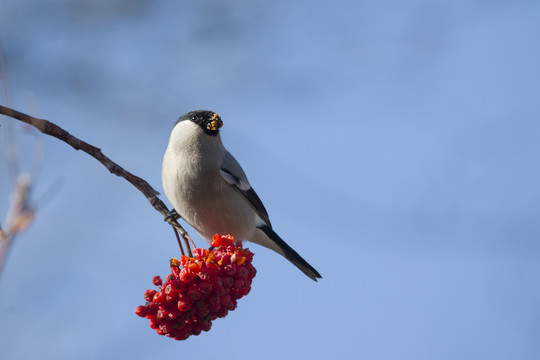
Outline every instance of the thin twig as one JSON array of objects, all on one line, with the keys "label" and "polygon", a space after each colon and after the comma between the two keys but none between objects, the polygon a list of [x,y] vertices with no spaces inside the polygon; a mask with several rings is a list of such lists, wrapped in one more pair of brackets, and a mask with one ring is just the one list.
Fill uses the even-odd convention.
[{"label": "thin twig", "polygon": [[167,207],[156,195],[160,194],[143,179],[130,173],[103,154],[100,149],[83,141],[72,135],[62,128],[51,122],[43,119],[36,118],[7,107],[0,105],[0,114],[10,117],[28,124],[34,127],[43,133],[57,138],[71,146],[75,149],[84,151],[102,164],[112,173],[127,180],[141,192],[155,209],[164,216],[166,222],[168,222],[174,229],[178,231],[184,240],[193,244],[193,242],[186,231],[175,219],[169,216],[170,212]]},{"label": "thin twig", "polygon": [[3,231],[0,235],[0,240],[1,238],[2,242],[0,242],[0,273],[1,275],[3,269],[6,258],[11,242],[15,236],[17,234],[13,233],[7,234]]},{"label": "thin twig", "polygon": [[[183,256],[185,255],[178,231],[173,227],[173,230],[177,239],[177,241],[181,251],[181,253]],[[190,257],[192,257],[191,251],[190,253]],[[189,247],[188,246],[188,251],[190,251]],[[185,242],[185,239],[184,240]]]},{"label": "thin twig", "polygon": [[8,212],[5,220],[6,230],[0,229],[0,272],[1,274],[11,243],[12,245],[17,234],[23,232],[32,222],[35,215],[36,209],[30,205],[30,197],[31,181],[29,177],[24,174],[22,174],[17,178],[16,187],[12,195]]}]

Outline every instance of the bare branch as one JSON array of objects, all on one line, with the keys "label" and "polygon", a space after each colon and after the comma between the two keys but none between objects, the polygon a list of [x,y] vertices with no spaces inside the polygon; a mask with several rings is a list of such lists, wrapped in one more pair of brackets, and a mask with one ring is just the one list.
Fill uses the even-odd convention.
[{"label": "bare branch", "polygon": [[3,231],[1,224],[0,225],[0,242],[6,239],[8,235],[7,234],[7,233]]},{"label": "bare branch", "polygon": [[[170,217],[170,212],[167,207],[157,196],[159,193],[140,177],[134,175],[123,168],[104,155],[100,149],[87,143],[72,135],[62,128],[51,122],[43,119],[36,118],[7,107],[0,105],[0,114],[4,115],[31,125],[43,133],[55,137],[68,144],[77,150],[81,150],[93,157],[106,167],[110,172],[125,179],[138,189],[147,199],[156,210],[163,215],[165,219],[172,227],[178,231],[185,241],[193,242],[187,233],[174,217]],[[188,252],[191,257],[191,252],[188,247]]]},{"label": "bare branch", "polygon": [[17,179],[15,191],[13,192],[7,216],[5,222],[7,227],[5,231],[0,228],[0,274],[3,268],[7,254],[17,234],[24,231],[32,222],[35,214],[35,210],[29,203],[31,183],[30,178],[24,174],[20,174]]}]

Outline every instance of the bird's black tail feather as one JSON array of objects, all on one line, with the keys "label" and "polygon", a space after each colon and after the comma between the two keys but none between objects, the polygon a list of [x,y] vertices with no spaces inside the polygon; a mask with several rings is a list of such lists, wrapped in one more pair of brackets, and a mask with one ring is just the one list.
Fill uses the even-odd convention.
[{"label": "bird's black tail feather", "polygon": [[278,234],[273,231],[272,228],[267,225],[263,225],[258,228],[262,231],[281,248],[284,253],[285,258],[291,262],[297,267],[305,274],[313,280],[317,282],[317,279],[322,277],[316,269],[315,269],[306,261],[293,249],[282,239],[280,238]]}]

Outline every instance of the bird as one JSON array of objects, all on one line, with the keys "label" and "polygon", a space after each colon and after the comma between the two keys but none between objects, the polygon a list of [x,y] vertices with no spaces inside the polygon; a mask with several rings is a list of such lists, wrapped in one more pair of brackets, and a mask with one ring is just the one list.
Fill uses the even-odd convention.
[{"label": "bird", "polygon": [[224,147],[220,134],[220,129],[223,125],[223,121],[215,112],[207,110],[195,110],[182,115],[175,123],[163,158],[162,171],[162,181],[164,192],[178,215],[182,218],[206,240],[210,242],[214,234],[230,234],[237,240],[245,240],[268,248],[283,256],[314,281],[322,278],[318,271],[305,260],[280,237],[273,229],[267,212],[261,200],[250,184],[244,171],[236,159]]}]

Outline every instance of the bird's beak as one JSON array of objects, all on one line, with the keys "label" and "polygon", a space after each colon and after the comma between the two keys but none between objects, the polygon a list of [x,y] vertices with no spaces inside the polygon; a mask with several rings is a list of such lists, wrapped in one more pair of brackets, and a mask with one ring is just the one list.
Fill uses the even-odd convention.
[{"label": "bird's beak", "polygon": [[215,113],[214,113],[212,117],[210,122],[207,125],[207,129],[210,130],[214,131],[217,130],[223,126],[223,123],[219,116]]}]

